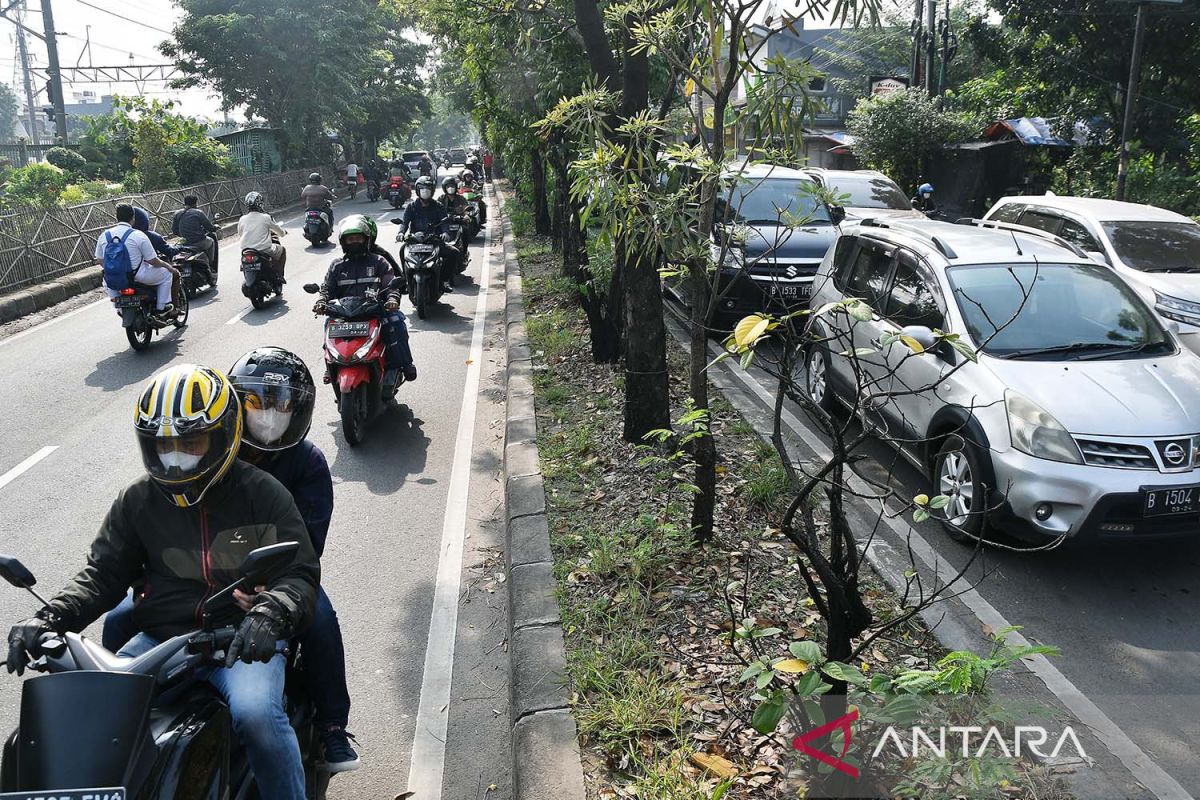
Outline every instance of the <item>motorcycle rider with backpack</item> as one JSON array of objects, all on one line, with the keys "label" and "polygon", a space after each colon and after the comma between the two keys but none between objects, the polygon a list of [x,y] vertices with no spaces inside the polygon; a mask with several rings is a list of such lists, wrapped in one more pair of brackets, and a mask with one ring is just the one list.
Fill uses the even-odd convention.
[{"label": "motorcycle rider with backpack", "polygon": [[121,202],[116,208],[117,224],[99,235],[94,253],[94,263],[103,266],[103,282],[109,297],[115,297],[123,290],[131,288],[136,283],[154,287],[156,291],[155,311],[161,317],[166,318],[174,315],[174,307],[171,302],[173,287],[178,287],[179,273],[167,262],[158,256],[149,238],[131,225],[136,217],[133,206]]},{"label": "motorcycle rider with backpack", "polygon": [[[448,216],[445,206],[433,200],[434,182],[431,177],[420,177],[416,184],[416,198],[405,207],[396,241],[408,241],[409,234],[417,232],[435,232],[439,234],[446,232],[447,228]],[[442,260],[447,267],[441,279],[443,292],[448,293],[452,291],[449,281],[451,276],[457,271],[461,255],[457,249],[438,237]]]},{"label": "motorcycle rider with backpack", "polygon": [[[307,437],[316,400],[316,386],[302,358],[279,347],[259,347],[241,356],[227,374],[242,407],[244,426],[238,457],[275,477],[294,498],[318,558],[323,555],[334,506],[332,479],[326,457]],[[314,704],[322,736],[326,764],[331,773],[354,770],[361,766],[346,729],[351,705],[346,677],[343,637],[333,605],[323,588],[318,587],[316,606],[311,623],[298,637],[304,654],[304,683]],[[104,618],[102,646],[115,653],[137,633],[132,616],[136,601],[145,587],[140,587]],[[244,611],[249,609],[252,596],[236,593]]]},{"label": "motorcycle rider with backpack", "polygon": [[39,642],[46,634],[82,630],[122,599],[132,584],[147,587],[132,614],[139,632],[118,655],[135,657],[170,637],[193,631],[199,611],[215,586],[232,582],[228,564],[240,564],[248,553],[265,544],[295,542],[298,548],[290,566],[253,600],[227,650],[224,667],[207,670],[204,677],[226,700],[234,727],[242,741],[262,800],[298,800],[305,797],[305,776],[299,744],[284,707],[285,657],[277,650],[312,618],[321,570],[297,504],[278,480],[236,458],[242,437],[242,408],[226,376],[207,367],[184,364],[167,368],[148,381],[135,404],[134,425],[146,473],[118,495],[91,546],[86,566],[35,616],[14,625],[8,636],[7,670],[21,674],[31,658],[39,656]]},{"label": "motorcycle rider with backpack", "polygon": [[[329,301],[350,296],[364,296],[372,293],[383,300],[384,315],[381,320],[386,350],[387,370],[400,369],[406,381],[416,381],[417,373],[409,345],[405,316],[399,309],[401,286],[387,260],[371,251],[370,224],[364,215],[353,215],[343,220],[338,229],[338,241],[344,255],[332,263],[321,285],[318,300],[312,309],[315,314],[325,314]],[[383,383],[395,385],[396,381],[385,379]]]}]

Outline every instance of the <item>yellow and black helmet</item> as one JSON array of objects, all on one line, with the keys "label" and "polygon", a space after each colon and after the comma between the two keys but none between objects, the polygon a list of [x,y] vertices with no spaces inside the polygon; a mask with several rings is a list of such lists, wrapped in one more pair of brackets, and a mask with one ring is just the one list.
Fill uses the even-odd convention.
[{"label": "yellow and black helmet", "polygon": [[134,424],[144,465],[150,476],[169,498],[181,508],[198,504],[208,489],[222,478],[236,457],[242,437],[242,421],[240,405],[229,381],[221,372],[202,366],[183,364],[170,367],[151,378],[141,392],[135,409]]}]

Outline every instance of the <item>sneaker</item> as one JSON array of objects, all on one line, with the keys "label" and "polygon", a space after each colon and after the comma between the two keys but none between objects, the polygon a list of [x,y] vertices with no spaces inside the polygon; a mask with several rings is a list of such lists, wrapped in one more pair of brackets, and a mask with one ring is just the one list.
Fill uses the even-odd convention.
[{"label": "sneaker", "polygon": [[415,365],[409,365],[402,370],[406,381],[411,382],[417,380],[417,371]]},{"label": "sneaker", "polygon": [[171,303],[167,303],[161,310],[155,312],[155,315],[161,319],[168,320],[173,319],[176,315],[175,305]]},{"label": "sneaker", "polygon": [[351,740],[356,741],[354,736],[346,732],[341,727],[331,726],[325,732],[322,737],[326,765],[330,774],[356,770],[361,766],[359,756],[350,744]]}]

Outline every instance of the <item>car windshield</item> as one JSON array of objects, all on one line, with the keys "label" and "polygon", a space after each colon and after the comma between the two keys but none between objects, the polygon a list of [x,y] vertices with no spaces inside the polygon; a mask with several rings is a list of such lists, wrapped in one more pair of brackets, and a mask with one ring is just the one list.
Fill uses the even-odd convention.
[{"label": "car windshield", "polygon": [[972,340],[984,353],[1001,358],[1023,358],[1037,360],[1060,360],[1106,358],[1139,355],[1161,355],[1175,349],[1161,325],[1137,296],[1110,268],[1100,265],[1042,264],[960,266],[946,270],[956,301]]},{"label": "car windshield", "polygon": [[719,220],[744,224],[778,224],[782,221],[805,224],[831,224],[827,208],[810,193],[816,185],[808,179],[784,178],[750,179],[743,177],[731,191],[726,191],[718,198],[715,213]]},{"label": "car windshield", "polygon": [[405,161],[419,161],[422,157],[426,155],[426,151],[413,151],[411,152],[406,152],[402,154],[402,159]]},{"label": "car windshield", "polygon": [[849,207],[903,210],[911,210],[910,201],[893,181],[883,175],[839,175],[835,177],[829,176],[827,180],[835,195],[849,194],[849,198],[844,204]]},{"label": "car windshield", "polygon": [[1142,221],[1112,221],[1101,223],[1118,255],[1125,264],[1132,268],[1147,272],[1200,271],[1200,225],[1188,222]]}]

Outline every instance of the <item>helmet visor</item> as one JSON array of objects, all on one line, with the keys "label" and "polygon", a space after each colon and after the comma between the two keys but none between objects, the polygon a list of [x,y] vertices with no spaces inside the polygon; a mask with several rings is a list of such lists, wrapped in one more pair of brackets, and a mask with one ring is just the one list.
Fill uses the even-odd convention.
[{"label": "helmet visor", "polygon": [[286,449],[295,445],[303,439],[309,430],[315,398],[311,388],[253,380],[244,382],[239,380],[235,384],[235,391],[241,401],[244,419],[243,442],[259,450],[274,451]]},{"label": "helmet visor", "polygon": [[191,485],[223,465],[235,443],[235,433],[226,424],[220,424],[204,431],[180,436],[164,436],[154,432],[138,430],[138,439],[143,462],[148,473],[154,480],[174,494],[184,494]]}]

